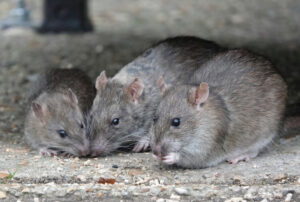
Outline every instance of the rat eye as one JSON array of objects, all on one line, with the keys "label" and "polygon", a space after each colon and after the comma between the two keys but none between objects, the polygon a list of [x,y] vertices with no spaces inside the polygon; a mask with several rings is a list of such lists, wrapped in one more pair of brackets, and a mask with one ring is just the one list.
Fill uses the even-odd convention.
[{"label": "rat eye", "polygon": [[84,124],[82,122],[80,125],[81,130],[82,129],[84,128]]},{"label": "rat eye", "polygon": [[155,124],[157,122],[158,118],[157,116],[154,116],[153,121]]},{"label": "rat eye", "polygon": [[180,118],[173,118],[171,124],[172,126],[177,127],[180,125]]},{"label": "rat eye", "polygon": [[117,125],[119,124],[119,118],[114,118],[111,123],[111,124],[116,126]]},{"label": "rat eye", "polygon": [[67,132],[64,130],[59,130],[57,131],[61,138],[64,138],[68,136]]}]

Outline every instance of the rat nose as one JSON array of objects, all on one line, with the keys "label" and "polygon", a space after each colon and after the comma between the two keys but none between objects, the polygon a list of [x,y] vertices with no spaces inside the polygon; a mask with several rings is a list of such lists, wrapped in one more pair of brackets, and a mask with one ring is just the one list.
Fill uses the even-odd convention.
[{"label": "rat nose", "polygon": [[96,151],[93,151],[91,155],[92,157],[96,157],[100,155],[100,152]]},{"label": "rat nose", "polygon": [[91,154],[92,157],[96,157],[101,155],[102,153],[103,155],[103,149],[99,147],[95,147],[97,148],[93,148]]},{"label": "rat nose", "polygon": [[87,156],[90,152],[90,150],[88,149],[81,149],[79,152],[80,156]]},{"label": "rat nose", "polygon": [[161,155],[161,147],[157,145],[153,148],[153,150],[152,151],[154,155],[155,155],[159,157],[161,157],[162,153]]}]

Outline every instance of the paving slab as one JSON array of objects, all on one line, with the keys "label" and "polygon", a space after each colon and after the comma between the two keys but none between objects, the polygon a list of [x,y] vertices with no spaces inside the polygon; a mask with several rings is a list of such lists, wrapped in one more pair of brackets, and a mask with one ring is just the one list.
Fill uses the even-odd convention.
[{"label": "paving slab", "polygon": [[16,200],[27,201],[37,200],[42,201],[72,201],[81,200],[88,201],[101,199],[107,201],[131,200],[138,201],[142,199],[145,201],[184,200],[206,201],[210,200],[221,201],[229,200],[234,201],[248,200],[253,201],[260,201],[264,199],[268,201],[281,201],[291,196],[293,201],[300,201],[300,135],[290,139],[283,139],[253,160],[232,165],[225,162],[215,167],[203,169],[182,169],[164,166],[160,164],[152,157],[151,153],[118,153],[111,156],[100,158],[77,158],[43,157],[23,146],[15,145],[10,145],[0,142],[0,156],[1,174],[7,172],[16,174],[11,178],[0,178],[0,196],[3,201],[12,201]]}]

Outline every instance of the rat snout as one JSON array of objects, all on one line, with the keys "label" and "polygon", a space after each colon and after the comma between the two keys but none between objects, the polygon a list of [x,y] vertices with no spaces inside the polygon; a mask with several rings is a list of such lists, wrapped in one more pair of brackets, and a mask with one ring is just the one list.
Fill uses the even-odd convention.
[{"label": "rat snout", "polygon": [[100,138],[98,135],[97,139],[94,139],[93,143],[91,145],[91,155],[92,157],[103,156],[107,155],[111,150],[112,146],[110,142],[104,137],[100,136]]},{"label": "rat snout", "polygon": [[105,155],[105,146],[104,144],[100,144],[98,145],[93,145],[92,148],[91,155],[92,157],[103,156]]},{"label": "rat snout", "polygon": [[160,146],[156,146],[154,147],[153,147],[152,151],[155,156],[161,156],[161,147]]},{"label": "rat snout", "polygon": [[83,148],[85,149],[80,149],[79,151],[79,155],[82,156],[86,156],[90,154],[90,150],[87,148]]},{"label": "rat snout", "polygon": [[153,153],[156,157],[157,158],[160,160],[162,160],[166,154],[167,148],[166,144],[158,144],[154,146],[152,150]]},{"label": "rat snout", "polygon": [[101,155],[102,153],[103,152],[99,149],[93,149],[93,150],[91,154],[92,157],[96,157]]}]

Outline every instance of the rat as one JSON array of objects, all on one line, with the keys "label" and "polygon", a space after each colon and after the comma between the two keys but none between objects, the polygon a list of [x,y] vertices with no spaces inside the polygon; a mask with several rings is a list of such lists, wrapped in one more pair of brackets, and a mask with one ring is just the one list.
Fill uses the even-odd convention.
[{"label": "rat", "polygon": [[150,130],[151,134],[151,146],[154,156],[162,163],[166,165],[173,165],[185,168],[203,168],[216,165],[226,160],[231,163],[236,163],[240,161],[246,161],[257,156],[263,149],[267,147],[278,134],[283,123],[287,90],[287,86],[282,78],[267,59],[244,50],[229,50],[218,54],[197,70],[186,84],[168,86],[162,80],[162,98],[155,113],[154,123]]},{"label": "rat", "polygon": [[51,156],[55,155],[76,156],[85,156],[90,153],[89,144],[89,140],[87,134],[86,116],[92,105],[96,92],[93,82],[89,78],[84,72],[78,69],[51,69],[40,75],[36,82],[33,85],[28,97],[29,106],[27,112],[24,129],[25,137],[28,143],[41,154]]},{"label": "rat", "polygon": [[88,123],[90,132],[92,156],[106,155],[119,149],[127,148],[133,146],[133,151],[138,152],[147,150],[149,146],[149,129],[152,123],[152,117],[158,102],[161,98],[159,88],[157,84],[157,77],[162,76],[169,83],[187,80],[201,65],[218,53],[224,51],[225,49],[212,42],[195,37],[184,36],[171,38],[158,42],[146,50],[139,56],[120,70],[112,79],[107,77],[104,71],[97,77],[95,85],[97,90],[97,94],[92,107]]}]

